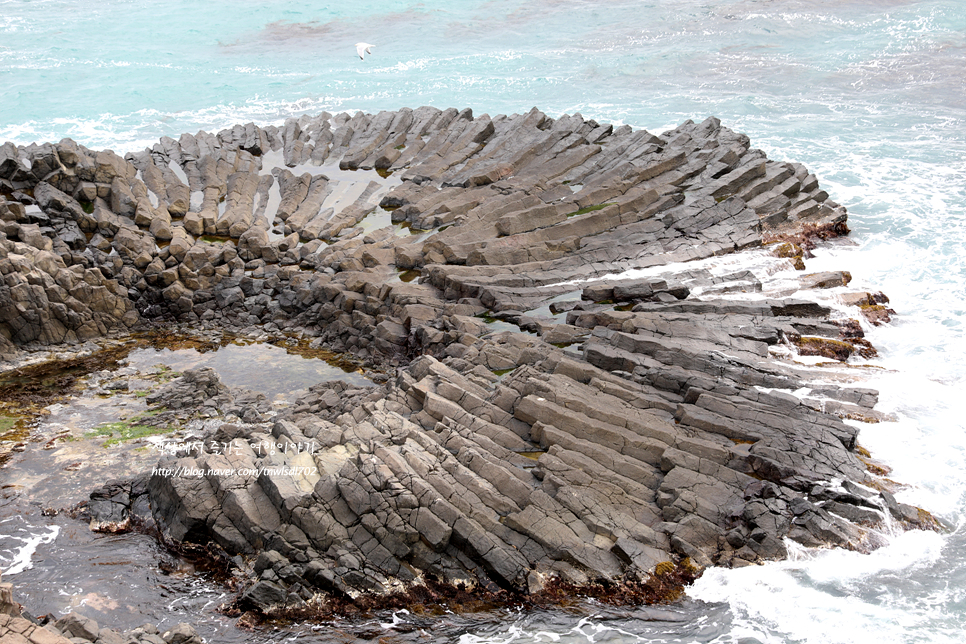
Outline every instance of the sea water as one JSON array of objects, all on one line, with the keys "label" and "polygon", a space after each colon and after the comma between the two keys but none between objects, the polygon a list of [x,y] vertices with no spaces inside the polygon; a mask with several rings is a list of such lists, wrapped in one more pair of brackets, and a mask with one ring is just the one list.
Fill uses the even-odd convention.
[{"label": "sea water", "polygon": [[[714,114],[727,126],[744,133],[772,159],[804,162],[834,199],[848,207],[854,246],[820,249],[808,267],[851,270],[855,290],[883,290],[898,314],[891,325],[866,329],[879,354],[880,375],[862,384],[880,389],[880,409],[896,414],[897,422],[861,426],[860,442],[894,469],[890,477],[907,485],[897,496],[934,511],[951,530],[944,534],[914,532],[898,535],[875,554],[795,550],[787,562],[738,570],[709,570],[674,611],[685,621],[655,621],[643,613],[572,615],[563,611],[513,615],[431,631],[442,640],[465,642],[596,642],[677,641],[754,642],[959,642],[966,627],[966,359],[966,3],[954,0],[680,0],[676,1],[496,0],[489,2],[439,2],[185,1],[0,0],[0,139],[25,144],[69,137],[86,146],[130,152],[183,132],[213,131],[246,121],[269,125],[304,113],[389,110],[424,105],[473,109],[476,114],[523,113],[535,105],[552,117],[579,111],[586,118],[660,131]],[[360,61],[353,44],[362,41],[376,46]]]}]

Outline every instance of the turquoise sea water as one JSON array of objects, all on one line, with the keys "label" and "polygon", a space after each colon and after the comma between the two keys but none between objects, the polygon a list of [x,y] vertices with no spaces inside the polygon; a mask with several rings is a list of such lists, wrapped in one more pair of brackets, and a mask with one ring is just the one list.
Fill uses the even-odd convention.
[{"label": "turquoise sea water", "polygon": [[[899,314],[894,325],[868,330],[880,350],[882,408],[897,414],[899,422],[863,427],[861,442],[894,467],[892,478],[911,484],[899,496],[936,511],[955,530],[947,535],[908,533],[872,556],[849,553],[802,553],[798,560],[738,571],[711,571],[694,590],[685,612],[692,621],[674,631],[639,619],[580,622],[562,615],[531,615],[470,629],[450,639],[466,642],[554,641],[879,642],[960,642],[966,627],[966,395],[966,3],[953,0],[704,0],[599,3],[574,0],[459,2],[166,1],[0,0],[0,139],[22,144],[70,137],[90,147],[130,151],[155,143],[160,136],[228,127],[238,122],[277,123],[289,116],[324,111],[391,110],[428,104],[490,114],[524,112],[535,105],[553,117],[567,113],[659,131],[713,114],[775,158],[806,163],[834,199],[848,206],[855,245],[824,251],[809,267],[848,268],[858,288],[884,290]],[[365,62],[356,57],[355,42],[375,44]]]}]

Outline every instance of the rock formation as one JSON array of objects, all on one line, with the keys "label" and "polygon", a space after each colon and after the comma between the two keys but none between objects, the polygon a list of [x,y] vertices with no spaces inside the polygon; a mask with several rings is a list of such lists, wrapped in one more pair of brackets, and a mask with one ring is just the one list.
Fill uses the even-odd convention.
[{"label": "rock formation", "polygon": [[[739,565],[785,556],[784,537],[812,546],[874,547],[864,526],[891,514],[911,523],[927,520],[877,487],[856,451],[856,429],[840,417],[874,417],[875,391],[825,385],[803,399],[790,393],[810,386],[805,373],[772,359],[773,348],[792,344],[841,359],[870,350],[858,324],[829,319],[830,309],[802,299],[756,297],[762,284],[750,270],[721,274],[686,262],[735,253],[784,238],[800,263],[802,239],[846,233],[846,215],[802,165],[772,161],[714,118],[657,135],[569,116],[553,119],[535,109],[523,115],[474,118],[471,111],[423,109],[291,118],[281,128],[249,125],[162,141],[149,150],[123,157],[71,143],[0,147],[0,215],[6,223],[1,248],[0,327],[8,354],[19,345],[79,340],[159,319],[234,330],[256,326],[315,338],[312,343],[397,370],[386,384],[368,389],[321,384],[271,422],[228,423],[207,438],[231,450],[175,455],[160,463],[151,481],[120,482],[98,493],[98,506],[114,523],[145,494],[162,534],[175,541],[215,542],[231,554],[249,555],[256,580],[243,599],[259,607],[299,604],[319,589],[347,595],[403,589],[426,578],[527,592],[556,577],[578,584],[652,572],[662,562],[688,557],[698,565]],[[821,288],[848,283],[848,273],[803,277],[803,287]],[[618,279],[628,269],[649,269],[645,277]]]}]

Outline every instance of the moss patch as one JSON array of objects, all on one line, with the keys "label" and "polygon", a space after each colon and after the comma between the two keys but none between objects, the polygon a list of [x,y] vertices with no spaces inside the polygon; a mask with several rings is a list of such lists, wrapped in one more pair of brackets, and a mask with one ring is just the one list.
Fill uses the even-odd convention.
[{"label": "moss patch", "polygon": [[[165,384],[177,378],[182,376],[182,372],[174,371],[170,366],[161,364],[157,366],[159,370],[155,375],[155,379],[161,384]],[[135,395],[139,397],[140,392],[135,392]]]},{"label": "moss patch", "polygon": [[864,338],[864,333],[859,322],[854,319],[849,319],[845,320],[833,320],[830,322],[840,328],[839,339],[853,346],[853,351],[863,358],[870,359],[878,356],[878,352],[872,344]]},{"label": "moss patch", "polygon": [[576,340],[568,342],[559,342],[549,343],[553,346],[563,349],[575,345],[583,343],[583,340]]},{"label": "moss patch", "polygon": [[567,217],[572,217],[582,215],[591,212],[599,210],[611,205],[615,204],[611,202],[612,203],[606,203],[590,206],[585,207],[567,215]]},{"label": "moss patch", "polygon": [[84,434],[85,438],[92,439],[100,437],[109,437],[103,444],[105,448],[124,442],[141,438],[170,432],[172,429],[165,427],[159,427],[139,422],[157,414],[157,411],[150,411],[138,415],[131,419],[103,424]]},{"label": "moss patch", "polygon": [[211,235],[204,235],[199,238],[202,241],[209,243],[223,243],[231,241],[231,237],[227,236]]},{"label": "moss patch", "polygon": [[0,435],[4,434],[10,431],[16,426],[18,419],[10,416],[0,415]]},{"label": "moss patch", "polygon": [[30,431],[33,420],[49,412],[37,405],[24,405],[13,403],[0,402],[0,466],[4,463],[10,455],[7,450],[9,446],[26,441],[30,436]]},{"label": "moss patch", "polygon": [[855,349],[853,345],[847,342],[828,338],[816,337],[802,337],[795,342],[798,347],[800,355],[805,356],[820,356],[830,358],[844,362],[849,358]]}]

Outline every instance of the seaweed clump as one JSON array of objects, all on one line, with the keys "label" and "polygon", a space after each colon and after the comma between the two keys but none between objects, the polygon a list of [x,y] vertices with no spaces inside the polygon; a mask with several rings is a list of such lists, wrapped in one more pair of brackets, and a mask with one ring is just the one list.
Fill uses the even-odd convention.
[{"label": "seaweed clump", "polygon": [[805,252],[800,245],[790,242],[785,242],[778,245],[773,252],[777,257],[791,259],[795,270],[805,270],[806,267],[803,260],[803,256]]},{"label": "seaweed clump", "polygon": [[891,316],[896,314],[895,310],[881,304],[867,304],[859,307],[863,315],[869,322],[875,326],[879,326],[891,322]]},{"label": "seaweed clump", "polygon": [[854,350],[854,346],[848,342],[822,337],[809,337],[803,336],[796,341],[800,355],[805,356],[819,356],[833,359],[844,362],[851,356]]},{"label": "seaweed clump", "polygon": [[220,613],[239,618],[238,627],[251,628],[270,620],[293,621],[325,621],[335,617],[368,619],[378,612],[405,609],[418,616],[431,617],[448,613],[463,614],[510,608],[524,610],[575,605],[582,598],[613,606],[635,606],[670,603],[680,598],[685,588],[698,578],[702,571],[686,558],[678,563],[668,561],[658,565],[653,573],[642,579],[632,574],[618,580],[600,578],[585,584],[576,584],[554,577],[548,580],[539,591],[528,593],[498,588],[441,582],[434,575],[427,575],[422,583],[403,591],[384,594],[364,594],[354,597],[335,591],[316,596],[296,606],[279,607],[264,613],[240,595],[233,601],[220,607]]},{"label": "seaweed clump", "polygon": [[129,346],[124,345],[101,350],[86,356],[45,362],[24,366],[4,373],[0,379],[0,401],[35,407],[43,407],[63,399],[74,386],[77,380],[94,371],[115,369],[131,350]]},{"label": "seaweed clump", "polygon": [[854,319],[849,319],[845,320],[833,320],[832,323],[840,328],[840,339],[847,342],[853,346],[853,351],[863,358],[870,359],[878,356],[878,353],[874,346],[867,340],[859,322]]},{"label": "seaweed clump", "polygon": [[[847,236],[851,231],[844,221],[819,224],[806,223],[798,229],[792,232],[765,232],[762,236],[763,245],[783,242],[791,247],[783,250],[783,246],[779,246],[776,252],[787,252],[791,255],[781,255],[777,256],[794,258],[795,256],[807,258],[813,258],[811,251],[816,248],[816,240],[825,241],[835,238]],[[804,270],[804,263],[800,270]]]},{"label": "seaweed clump", "polygon": [[552,579],[540,592],[528,596],[530,606],[548,607],[565,603],[569,598],[578,597],[590,598],[605,604],[617,606],[633,606],[672,603],[681,597],[685,588],[690,585],[700,576],[701,571],[686,557],[678,563],[667,561],[657,565],[654,572],[643,579],[629,575],[618,581],[600,579],[589,584],[579,585],[564,582],[557,578]]}]

